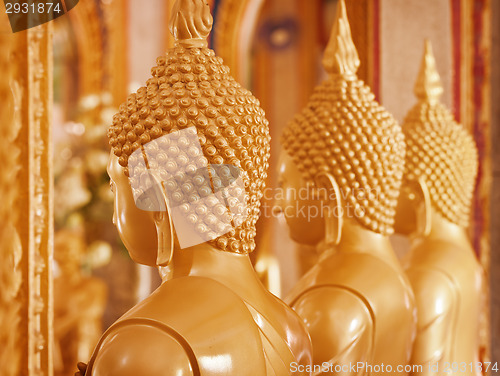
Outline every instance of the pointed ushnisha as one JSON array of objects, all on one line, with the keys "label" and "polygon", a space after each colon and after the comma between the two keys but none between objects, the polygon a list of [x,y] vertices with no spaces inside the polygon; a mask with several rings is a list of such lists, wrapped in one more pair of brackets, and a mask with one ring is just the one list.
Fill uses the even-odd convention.
[{"label": "pointed ushnisha", "polygon": [[428,40],[425,41],[425,50],[419,75],[414,90],[415,94],[419,100],[426,101],[436,104],[444,92],[441,81],[440,76],[437,70],[436,63],[432,48],[431,42]]},{"label": "pointed ushnisha", "polygon": [[359,57],[356,48],[352,39],[351,31],[346,9],[345,0],[339,0],[337,10],[336,18],[328,46],[327,47],[323,61],[323,64],[326,70],[330,74],[339,74],[346,77],[354,77],[360,65]]},{"label": "pointed ushnisha", "polygon": [[209,45],[207,39],[212,29],[213,23],[213,19],[211,14],[209,5],[203,0],[177,0],[173,9],[173,15],[170,24],[170,30],[174,37],[176,46],[181,46],[187,48],[205,48]]}]

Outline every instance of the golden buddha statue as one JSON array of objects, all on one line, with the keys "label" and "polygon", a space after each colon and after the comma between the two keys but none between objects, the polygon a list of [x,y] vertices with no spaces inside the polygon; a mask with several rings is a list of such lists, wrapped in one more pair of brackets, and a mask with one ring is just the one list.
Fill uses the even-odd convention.
[{"label": "golden buddha statue", "polygon": [[417,335],[412,356],[412,364],[423,365],[424,373],[430,374],[437,373],[461,375],[481,374],[482,367],[478,365],[479,360],[479,322],[483,303],[482,288],[484,281],[483,273],[467,235],[471,203],[478,166],[478,154],[472,137],[453,119],[453,115],[438,101],[443,91],[430,43],[427,41],[422,65],[415,89],[418,102],[410,111],[405,120],[403,128],[407,144],[406,166],[403,187],[396,219],[396,231],[411,237],[411,249],[404,263],[415,294],[418,313]]},{"label": "golden buddha statue", "polygon": [[85,242],[82,236],[69,230],[63,230],[58,232],[55,238],[55,250],[54,254],[58,272],[54,280],[54,328],[55,346],[54,367],[55,375],[66,376],[71,374],[78,359],[88,359],[102,334],[102,318],[105,310],[107,298],[107,288],[104,282],[97,278],[84,275],[81,269],[81,265],[85,250]]},{"label": "golden buddha statue", "polygon": [[401,128],[390,114],[376,102],[371,91],[356,75],[360,62],[352,38],[344,0],[340,0],[331,38],[323,62],[329,76],[314,92],[307,107],[287,126],[282,139],[284,150],[280,165],[280,184],[284,192],[284,199],[278,203],[285,217],[292,238],[298,243],[317,246],[321,252],[317,263],[305,274],[286,299],[303,319],[312,338],[315,372],[327,374],[383,374],[391,371],[400,375],[407,373],[404,368],[409,362],[415,330],[415,313],[413,292],[390,244],[398,196],[403,174],[405,146]]},{"label": "golden buddha statue", "polygon": [[132,258],[139,263],[159,267],[164,282],[155,292],[124,315],[103,335],[88,365],[79,365],[80,373],[94,376],[111,375],[289,375],[289,364],[309,365],[311,360],[310,339],[300,318],[287,306],[264,288],[251,264],[249,254],[255,247],[255,228],[267,173],[270,145],[268,123],[257,99],[230,76],[229,70],[208,46],[207,39],[213,23],[209,7],[203,0],[177,0],[171,24],[176,46],[159,58],[146,87],[131,95],[115,117],[109,133],[112,149],[108,169],[115,198],[114,222]]}]

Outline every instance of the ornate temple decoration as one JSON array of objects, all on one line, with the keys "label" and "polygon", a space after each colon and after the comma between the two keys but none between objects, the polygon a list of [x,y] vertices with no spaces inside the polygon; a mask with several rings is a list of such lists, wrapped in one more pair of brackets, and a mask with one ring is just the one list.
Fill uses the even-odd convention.
[{"label": "ornate temple decoration", "polygon": [[[248,198],[248,214],[243,222],[227,233],[210,241],[212,245],[221,250],[245,254],[255,250],[255,229],[266,177],[270,152],[268,122],[258,100],[247,90],[234,80],[221,58],[215,56],[214,51],[208,49],[206,39],[212,27],[212,18],[208,7],[203,7],[195,20],[191,19],[195,13],[191,2],[179,1],[174,15],[171,29],[177,41],[175,47],[157,59],[157,65],[152,71],[154,76],[137,93],[131,95],[114,118],[109,133],[111,147],[129,176],[129,157],[145,145],[161,137],[177,131],[196,129],[203,153],[208,159],[200,155],[196,165],[184,166],[187,157],[174,148],[168,148],[168,157],[173,157],[168,169],[196,170],[207,163],[218,165],[224,164],[233,166],[240,170]],[[211,207],[193,203],[188,205],[186,210],[194,210],[189,216],[190,220],[198,224],[199,233],[205,232],[215,224]],[[197,192],[193,186],[192,193],[204,197],[203,192]],[[164,160],[167,155],[158,155],[159,160]]]},{"label": "ornate temple decoration", "polygon": [[403,170],[405,146],[401,128],[392,116],[376,102],[373,94],[368,86],[358,79],[356,74],[360,61],[353,43],[344,2],[339,8],[338,22],[333,29],[331,39],[326,51],[323,63],[329,75],[328,79],[315,89],[308,105],[287,127],[283,135],[283,146],[296,163],[306,180],[313,184],[313,177],[323,171],[330,172],[335,178],[348,204],[354,208],[356,219],[366,228],[384,235],[389,235],[393,233],[394,218]]},{"label": "ornate temple decoration", "polygon": [[[51,143],[52,69],[52,29],[49,23],[20,33],[1,36],[2,56],[3,72],[7,72],[6,63],[11,67],[11,88],[13,96],[8,94],[8,75],[2,74],[1,88],[7,100],[2,102],[1,115],[2,169],[0,189],[4,199],[2,221],[0,242],[2,246],[0,252],[5,252],[1,269],[2,289],[0,313],[2,317],[2,330],[9,330],[9,339],[0,349],[0,366],[4,375],[52,375],[52,280],[51,271],[52,249],[52,189],[53,185]],[[12,48],[10,58],[6,44],[9,38]]]},{"label": "ornate temple decoration", "polygon": [[[407,147],[405,180],[416,181],[423,179],[428,186],[433,206],[448,220],[462,227],[467,227],[470,219],[470,210],[478,168],[478,154],[474,140],[464,128],[455,122],[453,115],[439,100],[443,90],[430,43],[426,41],[426,50],[421,69],[415,88],[415,93],[419,102],[411,109],[405,120],[403,128],[406,137]],[[456,145],[450,149],[449,145]]]}]

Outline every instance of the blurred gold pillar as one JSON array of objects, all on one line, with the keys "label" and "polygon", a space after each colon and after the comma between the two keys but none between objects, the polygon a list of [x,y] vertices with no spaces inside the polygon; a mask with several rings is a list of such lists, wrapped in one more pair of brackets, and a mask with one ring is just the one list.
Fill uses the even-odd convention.
[{"label": "blurred gold pillar", "polygon": [[84,98],[90,95],[97,95],[101,94],[103,87],[103,44],[104,46],[102,31],[103,26],[101,22],[99,5],[97,1],[91,0],[80,1],[77,7],[68,13],[75,36],[78,53],[78,74],[80,78],[79,97]]},{"label": "blurred gold pillar", "polygon": [[[2,94],[0,130],[1,167],[0,192],[2,199],[0,245],[2,264],[0,271],[0,320],[1,324],[0,371],[2,375],[31,376],[52,375],[52,278],[51,271],[53,239],[52,200],[53,177],[52,172],[51,110],[52,104],[52,24],[48,24],[14,34],[6,27],[0,28],[3,32],[0,39],[2,72],[0,85]],[[0,22],[5,26],[7,21],[4,15]]]},{"label": "blurred gold pillar", "polygon": [[257,22],[264,0],[223,0],[219,2],[216,14],[216,20],[214,32],[213,48],[222,59],[223,57],[225,65],[229,66],[233,75],[237,81],[245,85],[249,85],[249,80],[250,74],[249,69],[249,59],[252,43]]},{"label": "blurred gold pillar", "polygon": [[379,17],[380,7],[380,0],[346,0],[346,6],[349,18],[352,22],[351,28],[354,42],[357,47],[358,52],[361,63],[358,73],[358,77],[370,86],[376,96],[380,99],[380,83],[379,79],[380,63],[380,21]]},{"label": "blurred gold pillar", "polygon": [[111,93],[113,106],[117,108],[125,101],[128,93],[128,75],[129,63],[127,60],[128,42],[128,38],[123,36],[127,34],[128,18],[128,2],[125,0],[111,0],[113,1],[102,2],[104,22],[106,29],[108,42],[107,46],[104,71],[106,75],[105,89]]}]

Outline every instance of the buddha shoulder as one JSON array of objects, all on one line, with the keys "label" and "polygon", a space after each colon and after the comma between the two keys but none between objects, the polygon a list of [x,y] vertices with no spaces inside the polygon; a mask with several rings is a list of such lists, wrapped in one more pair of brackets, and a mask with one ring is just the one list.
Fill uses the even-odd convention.
[{"label": "buddha shoulder", "polygon": [[[114,375],[114,368],[120,368],[116,375],[150,375],[154,374],[169,375],[187,375],[196,374],[198,367],[203,368],[202,360],[213,355],[214,351],[231,357],[230,372],[245,368],[244,364],[238,364],[250,354],[257,367],[265,365],[265,361],[258,327],[244,301],[227,287],[211,279],[198,277],[183,277],[166,282],[150,296],[127,313],[111,328],[99,349],[92,375]],[[113,369],[112,373],[102,373],[100,369],[108,371]]]},{"label": "buddha shoulder", "polygon": [[470,244],[458,244],[442,240],[428,239],[421,243],[410,252],[404,263],[407,267],[416,268],[427,266],[431,266],[440,269],[444,272],[451,273],[455,271],[471,269],[478,269],[479,263]]},{"label": "buddha shoulder", "polygon": [[186,344],[184,339],[174,332],[168,334],[162,329],[146,324],[134,323],[123,327],[106,338],[94,361],[91,376],[115,376],[178,375],[194,375],[197,367],[196,360],[192,357],[193,352]]},{"label": "buddha shoulder", "polygon": [[410,268],[406,271],[414,292],[417,306],[418,307],[419,329],[427,327],[439,319],[448,318],[451,313],[457,307],[458,301],[458,287],[454,282],[452,277],[442,270],[428,267],[415,267]]},{"label": "buddha shoulder", "polygon": [[338,364],[355,359],[360,359],[370,351],[374,333],[374,314],[371,306],[361,295],[354,291],[344,287],[331,285],[314,287],[306,291],[294,301],[290,302],[294,309],[304,320],[313,342],[322,344],[319,349],[315,349],[315,363],[327,361]]}]

